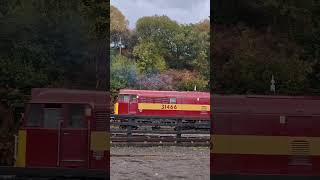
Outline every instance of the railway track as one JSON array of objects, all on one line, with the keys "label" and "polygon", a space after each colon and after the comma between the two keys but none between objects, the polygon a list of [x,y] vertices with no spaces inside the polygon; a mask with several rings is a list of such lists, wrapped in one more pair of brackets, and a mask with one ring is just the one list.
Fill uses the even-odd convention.
[{"label": "railway track", "polygon": [[189,140],[183,140],[179,141],[171,140],[164,141],[157,139],[155,139],[151,141],[146,141],[140,140],[136,141],[132,141],[125,139],[127,140],[119,141],[119,140],[115,142],[113,141],[111,141],[111,146],[140,146],[144,147],[153,146],[190,146],[194,147],[195,146],[204,146],[209,147],[210,145],[209,139],[207,140],[195,140],[197,141]]},{"label": "railway track", "polygon": [[189,121],[192,119],[185,119],[177,117],[155,117],[121,116],[115,116],[113,115],[110,122],[111,141],[111,145],[126,145],[149,146],[159,145],[180,146],[209,146],[210,142],[210,125],[209,121]]},{"label": "railway track", "polygon": [[145,130],[147,131],[139,130],[132,130],[130,134],[128,135],[127,131],[119,130],[111,130],[112,135],[111,138],[111,145],[134,145],[141,146],[160,145],[167,146],[165,145],[190,146],[209,146],[210,142],[210,136],[209,131],[179,131],[181,132],[173,131],[167,131],[169,130],[161,131],[157,131]]}]

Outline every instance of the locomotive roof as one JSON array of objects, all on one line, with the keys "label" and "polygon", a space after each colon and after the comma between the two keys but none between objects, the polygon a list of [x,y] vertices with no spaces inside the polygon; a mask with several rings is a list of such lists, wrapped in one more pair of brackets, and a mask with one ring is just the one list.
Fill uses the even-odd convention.
[{"label": "locomotive roof", "polygon": [[233,95],[235,94],[228,95],[216,94],[211,95],[214,97],[219,97],[236,98],[251,98],[268,99],[297,99],[314,100],[320,100],[320,96],[292,96],[276,95]]},{"label": "locomotive roof", "polygon": [[149,96],[156,97],[161,96],[178,97],[195,97],[193,96],[200,97],[208,98],[210,97],[210,93],[209,92],[205,92],[187,91],[168,91],[150,90],[138,90],[126,89],[122,89],[119,94],[130,94],[142,96]]},{"label": "locomotive roof", "polygon": [[213,107],[213,111],[218,112],[242,112],[265,113],[280,113],[284,115],[287,114],[320,114],[320,109],[319,111],[320,103],[320,98],[316,96],[313,97],[309,96],[274,96],[252,95],[218,95],[214,94],[212,97]]},{"label": "locomotive roof", "polygon": [[36,88],[32,89],[32,96],[30,102],[31,103],[86,103],[104,106],[106,106],[109,102],[110,96],[109,98],[109,93],[104,91],[82,90],[69,89],[47,88]]}]

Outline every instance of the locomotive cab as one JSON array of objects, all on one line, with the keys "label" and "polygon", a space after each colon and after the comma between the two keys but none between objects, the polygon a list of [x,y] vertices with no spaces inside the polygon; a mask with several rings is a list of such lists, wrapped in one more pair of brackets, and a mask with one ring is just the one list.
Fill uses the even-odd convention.
[{"label": "locomotive cab", "polygon": [[118,98],[118,100],[115,105],[115,114],[123,115],[124,114],[136,114],[136,113],[138,109],[138,96],[135,94],[120,94]]},{"label": "locomotive cab", "polygon": [[107,107],[109,95],[105,92],[93,91],[56,89],[33,89],[31,100],[26,104],[24,113],[21,119],[21,124],[16,141],[15,152],[16,161],[14,166],[29,169],[40,168],[45,169],[47,174],[51,173],[56,174],[59,172],[69,172],[69,169],[77,168],[73,171],[75,176],[82,175],[87,175],[94,172],[95,173],[103,174],[108,173],[109,167],[109,125],[107,120],[109,112]]},{"label": "locomotive cab", "polygon": [[[27,162],[22,162],[22,159],[18,159],[17,166],[23,166],[27,165],[35,167],[47,166],[82,167],[86,167],[87,163],[88,145],[88,128],[91,117],[91,108],[89,104],[55,103],[28,103],[26,106],[25,118],[23,119],[21,128],[28,132],[27,138],[28,140],[28,147],[23,148],[20,141],[19,153],[23,153],[22,149],[27,148],[27,156],[29,157]],[[39,153],[40,148],[47,153]],[[39,136],[46,131],[47,135]],[[56,151],[60,151],[59,156]],[[18,137],[22,137],[21,133]],[[73,140],[77,138],[77,142]],[[56,145],[60,145],[59,149]],[[60,135],[60,138],[56,137]]]}]

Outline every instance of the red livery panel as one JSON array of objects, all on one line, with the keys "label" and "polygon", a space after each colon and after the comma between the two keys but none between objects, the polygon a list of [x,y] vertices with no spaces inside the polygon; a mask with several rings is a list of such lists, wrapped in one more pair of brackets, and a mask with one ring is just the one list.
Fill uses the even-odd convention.
[{"label": "red livery panel", "polygon": [[316,97],[298,97],[276,96],[227,96],[213,95],[213,104],[211,130],[211,178],[216,180],[222,178],[233,179],[244,178],[242,179],[252,178],[259,179],[263,178],[274,179],[293,179],[291,178],[300,179],[320,177],[320,112],[318,109],[320,106],[320,98]]}]

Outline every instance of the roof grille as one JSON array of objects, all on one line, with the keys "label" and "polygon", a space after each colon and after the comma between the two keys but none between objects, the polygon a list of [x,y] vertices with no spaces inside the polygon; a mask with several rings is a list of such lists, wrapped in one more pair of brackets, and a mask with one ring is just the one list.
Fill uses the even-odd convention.
[{"label": "roof grille", "polygon": [[169,104],[169,98],[163,97],[165,98],[161,97],[159,98],[154,98],[154,103],[168,104]]},{"label": "roof grille", "polygon": [[146,97],[140,97],[139,100],[140,103],[153,103],[153,102],[152,98]]}]

